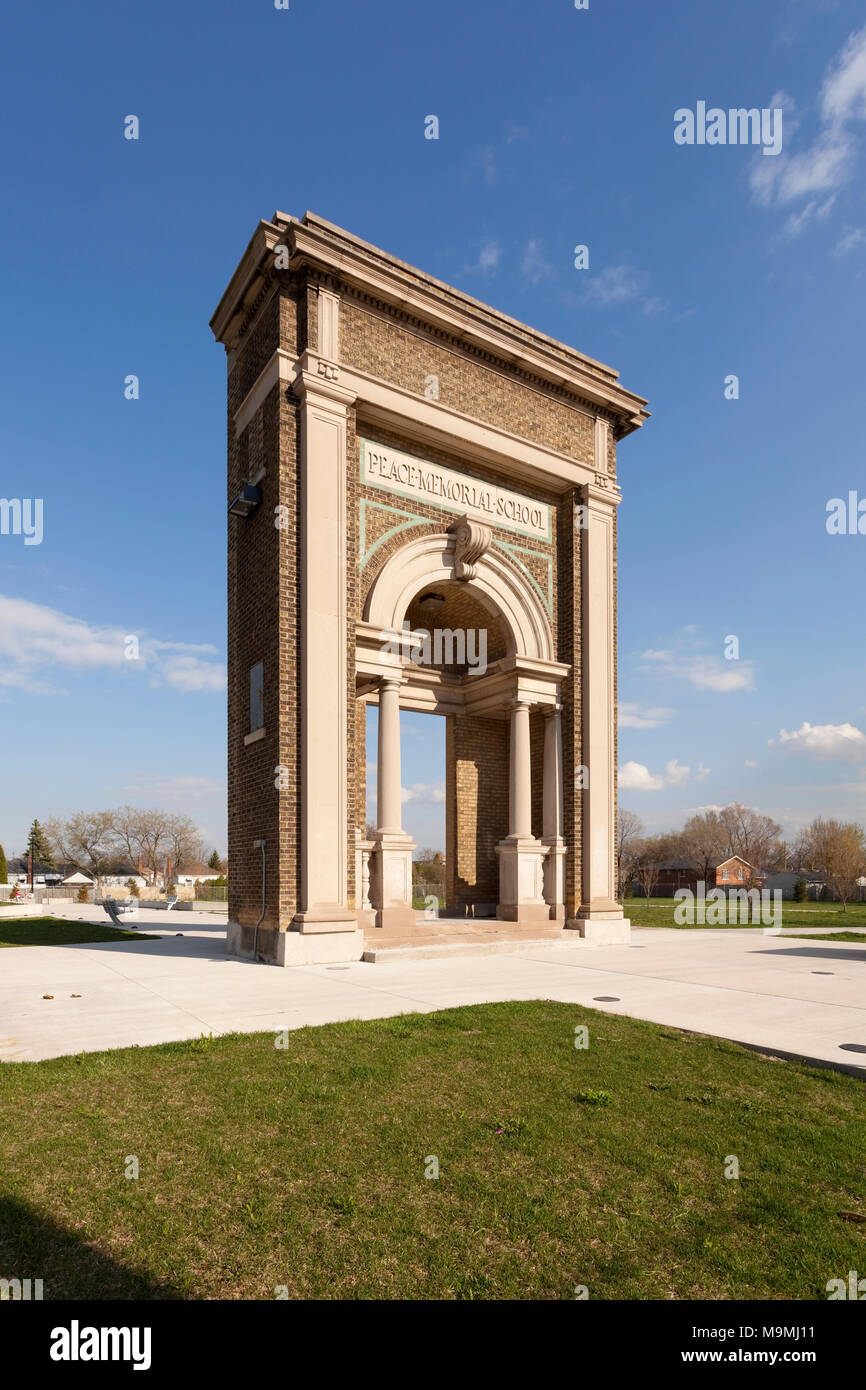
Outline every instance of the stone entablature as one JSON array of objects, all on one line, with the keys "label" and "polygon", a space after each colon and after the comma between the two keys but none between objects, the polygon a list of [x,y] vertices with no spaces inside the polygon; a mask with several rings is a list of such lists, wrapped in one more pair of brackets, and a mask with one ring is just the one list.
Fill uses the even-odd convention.
[{"label": "stone entablature", "polygon": [[387,447],[362,437],[360,441],[361,481],[369,486],[383,489],[393,496],[400,496],[459,513],[463,511],[491,524],[545,541],[551,541],[551,509],[548,504],[420,458]]}]

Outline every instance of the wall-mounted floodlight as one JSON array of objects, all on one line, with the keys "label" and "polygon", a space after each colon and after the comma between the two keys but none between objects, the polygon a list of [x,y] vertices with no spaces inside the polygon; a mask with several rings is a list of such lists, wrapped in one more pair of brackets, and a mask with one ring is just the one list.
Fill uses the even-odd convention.
[{"label": "wall-mounted floodlight", "polygon": [[261,505],[262,499],[261,487],[247,483],[229,505],[228,512],[232,514],[243,517],[248,517]]}]

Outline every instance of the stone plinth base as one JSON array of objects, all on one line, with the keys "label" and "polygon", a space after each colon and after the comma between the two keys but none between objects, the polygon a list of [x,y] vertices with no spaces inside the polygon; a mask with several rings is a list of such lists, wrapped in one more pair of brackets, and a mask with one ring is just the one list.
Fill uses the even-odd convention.
[{"label": "stone plinth base", "polygon": [[326,907],[309,912],[297,913],[292,921],[292,930],[307,935],[330,933],[343,933],[353,930],[357,927],[357,914],[338,906]]},{"label": "stone plinth base", "polygon": [[[310,933],[295,931],[263,930],[259,928],[257,958],[262,962],[283,967],[296,965],[327,964],[360,961],[364,950],[364,932],[358,929]],[[252,960],[254,929],[230,921],[227,928],[226,947],[227,954]]]},{"label": "stone plinth base", "polygon": [[569,919],[566,925],[567,929],[579,932],[581,937],[589,943],[598,945],[619,944],[626,944],[630,943],[631,923],[626,918],[589,917],[585,918]]},{"label": "stone plinth base", "polygon": [[500,920],[538,923],[550,921],[550,909],[544,898],[543,862],[548,852],[548,847],[531,837],[514,836],[500,842],[495,848],[499,859],[500,881],[500,899],[496,914]]},{"label": "stone plinth base", "polygon": [[419,914],[412,907],[412,853],[417,845],[409,836],[399,832],[377,831],[372,838],[376,846],[371,863],[371,900],[379,905],[375,908],[375,928],[389,932],[401,932],[413,927]]},{"label": "stone plinth base", "polygon": [[404,933],[413,929],[421,913],[404,904],[397,904],[374,911],[374,930],[388,934],[397,934]]}]

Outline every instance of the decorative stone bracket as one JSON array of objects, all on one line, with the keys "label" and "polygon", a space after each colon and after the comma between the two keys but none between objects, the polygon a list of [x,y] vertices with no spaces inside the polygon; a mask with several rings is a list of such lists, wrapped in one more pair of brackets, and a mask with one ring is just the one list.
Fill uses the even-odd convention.
[{"label": "decorative stone bracket", "polygon": [[488,550],[492,544],[493,536],[492,528],[465,515],[447,529],[455,537],[455,557],[456,579],[463,582],[472,581],[476,576],[476,564]]}]

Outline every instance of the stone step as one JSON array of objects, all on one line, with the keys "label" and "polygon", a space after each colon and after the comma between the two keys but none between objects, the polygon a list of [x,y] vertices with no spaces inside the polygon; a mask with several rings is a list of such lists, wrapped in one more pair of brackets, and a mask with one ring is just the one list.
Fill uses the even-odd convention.
[{"label": "stone step", "polygon": [[361,960],[368,963],[444,958],[459,956],[479,956],[545,949],[557,943],[579,948],[587,945],[575,931],[558,931],[533,937],[526,936],[500,937],[479,935],[474,937],[414,938],[412,942],[405,941],[391,945],[371,943],[365,947]]}]

